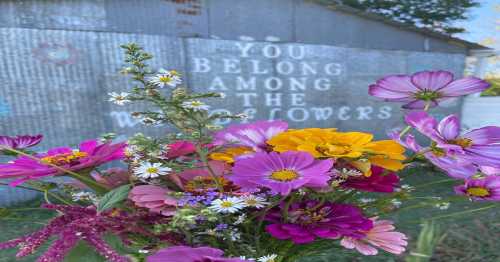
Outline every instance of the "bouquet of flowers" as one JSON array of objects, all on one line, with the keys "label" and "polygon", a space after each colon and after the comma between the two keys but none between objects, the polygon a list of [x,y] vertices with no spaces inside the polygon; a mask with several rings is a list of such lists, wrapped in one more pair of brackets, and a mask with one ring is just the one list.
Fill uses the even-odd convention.
[{"label": "bouquet of flowers", "polygon": [[[108,134],[99,139],[82,142],[78,148],[60,147],[41,153],[28,150],[42,140],[42,136],[0,137],[0,149],[4,155],[13,157],[12,161],[0,165],[0,178],[11,185],[43,192],[46,202],[41,208],[55,211],[55,217],[40,230],[0,244],[0,249],[18,248],[17,258],[30,255],[51,238],[55,239],[37,261],[42,262],[62,261],[72,249],[84,242],[109,261],[213,262],[232,261],[285,262],[333,249],[354,249],[361,255],[377,255],[381,250],[394,254],[403,254],[407,245],[407,236],[396,230],[393,222],[387,218],[406,199],[410,198],[413,186],[400,185],[400,172],[405,168],[418,165],[436,167],[449,177],[461,183],[454,188],[459,199],[478,201],[500,201],[500,127],[489,126],[461,133],[458,117],[452,114],[439,122],[427,112],[445,100],[485,90],[490,85],[481,79],[470,77],[454,80],[451,73],[444,71],[425,71],[410,75],[391,75],[381,79],[369,87],[370,95],[392,102],[404,102],[408,113],[405,118],[407,128],[393,132],[388,140],[374,140],[372,134],[354,131],[345,132],[332,128],[289,129],[284,121],[259,121],[247,123],[244,115],[211,114],[204,100],[225,98],[222,93],[191,93],[184,87],[177,71],[153,70],[145,63],[153,57],[135,44],[123,45],[128,65],[122,70],[137,83],[128,93],[110,93],[110,101],[120,105],[135,102],[148,103],[153,109],[131,114],[147,125],[168,124],[176,130],[155,139],[138,133],[125,142],[113,142],[114,134]],[[244,123],[223,128],[212,123],[221,119],[242,119]],[[413,130],[431,140],[425,147],[413,134]],[[111,246],[109,238],[120,241],[120,251]],[[8,216],[10,212],[0,212],[0,216]],[[435,204],[447,205],[442,199]],[[119,160],[121,164],[107,165]]]}]

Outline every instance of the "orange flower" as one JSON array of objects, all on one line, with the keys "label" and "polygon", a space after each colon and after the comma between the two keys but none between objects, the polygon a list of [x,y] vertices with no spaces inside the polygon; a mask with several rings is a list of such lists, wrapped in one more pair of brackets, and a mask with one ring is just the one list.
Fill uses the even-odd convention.
[{"label": "orange flower", "polygon": [[221,152],[219,152],[211,153],[209,157],[213,160],[222,161],[226,162],[226,163],[230,164],[234,163],[236,157],[246,154],[255,152],[249,147],[231,147],[233,148],[228,148]]},{"label": "orange flower", "polygon": [[392,140],[373,141],[373,135],[368,133],[356,132],[338,132],[334,129],[330,129],[308,128],[310,129],[293,130],[289,130],[274,137],[266,142],[273,147],[273,150],[279,152],[294,151],[303,151],[308,152],[317,158],[332,158],[348,160],[350,164],[361,171],[367,176],[371,174],[370,170],[371,164],[385,168],[392,171],[396,171],[401,169],[405,166],[401,161],[405,159],[404,152],[404,148],[399,144]]}]

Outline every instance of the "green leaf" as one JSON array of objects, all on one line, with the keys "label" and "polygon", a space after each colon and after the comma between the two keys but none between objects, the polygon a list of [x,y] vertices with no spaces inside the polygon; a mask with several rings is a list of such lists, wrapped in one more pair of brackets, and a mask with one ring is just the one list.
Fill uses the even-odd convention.
[{"label": "green leaf", "polygon": [[67,262],[91,262],[89,261],[96,262],[106,262],[106,259],[97,253],[94,249],[84,242],[80,241],[65,257],[64,261]]},{"label": "green leaf", "polygon": [[129,185],[125,185],[114,189],[103,196],[98,204],[97,209],[98,213],[114,207],[121,202],[126,199],[131,188],[131,186]]},{"label": "green leaf", "polygon": [[5,208],[0,208],[0,218],[4,217],[8,217],[11,213],[10,210],[9,210]]}]

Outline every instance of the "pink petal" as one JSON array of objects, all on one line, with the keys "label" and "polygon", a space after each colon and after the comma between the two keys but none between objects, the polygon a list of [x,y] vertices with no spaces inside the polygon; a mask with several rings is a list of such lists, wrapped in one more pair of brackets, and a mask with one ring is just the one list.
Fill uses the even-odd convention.
[{"label": "pink petal", "polygon": [[488,88],[490,85],[489,83],[481,79],[472,76],[468,76],[470,77],[463,78],[452,82],[445,87],[440,90],[440,92],[443,96],[452,97],[461,96],[474,93],[481,92]]},{"label": "pink petal", "polygon": [[437,128],[442,137],[446,140],[451,140],[457,138],[459,134],[460,130],[460,123],[458,117],[455,115],[450,115],[440,121]]},{"label": "pink petal", "polygon": [[395,91],[389,90],[382,87],[378,85],[371,85],[370,84],[368,93],[372,96],[385,99],[389,101],[408,102],[412,101],[415,98],[412,98],[412,94],[410,93]]},{"label": "pink petal", "polygon": [[450,83],[453,79],[453,75],[451,72],[438,70],[440,71],[426,71],[415,73],[411,78],[412,83],[418,87],[423,90],[428,90],[435,91],[440,89],[444,87]]},{"label": "pink petal", "polygon": [[484,127],[477,129],[475,129],[463,135],[464,138],[468,138],[472,140],[474,144],[482,145],[496,143],[500,143],[500,127],[492,126],[486,126],[488,127]]}]

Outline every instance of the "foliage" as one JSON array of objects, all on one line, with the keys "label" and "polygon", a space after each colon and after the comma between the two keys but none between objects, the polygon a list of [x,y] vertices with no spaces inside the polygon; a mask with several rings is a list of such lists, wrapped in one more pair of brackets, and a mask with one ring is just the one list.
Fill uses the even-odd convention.
[{"label": "foliage", "polygon": [[455,21],[467,19],[467,11],[471,8],[479,5],[479,1],[475,0],[404,0],[400,1],[386,0],[312,0],[319,3],[329,5],[337,5],[339,4],[349,6],[360,10],[374,13],[396,21],[420,27],[430,28],[437,31],[449,33],[456,33],[463,32],[464,29],[456,26]]}]

